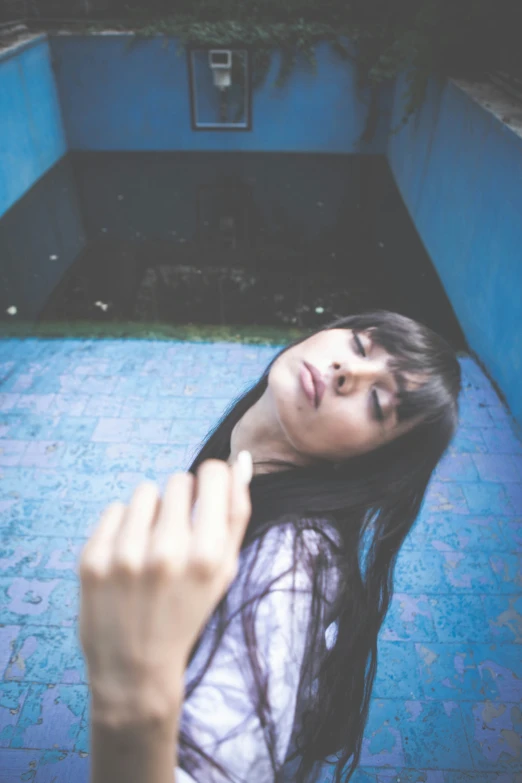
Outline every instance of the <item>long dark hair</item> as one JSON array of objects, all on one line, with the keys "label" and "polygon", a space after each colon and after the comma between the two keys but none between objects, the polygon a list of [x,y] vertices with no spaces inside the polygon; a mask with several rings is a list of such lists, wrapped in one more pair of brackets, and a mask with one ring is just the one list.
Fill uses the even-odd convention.
[{"label": "long dark hair", "polygon": [[[273,526],[294,522],[297,531],[305,518],[319,526],[327,519],[338,532],[342,541],[340,566],[342,574],[336,639],[322,663],[317,691],[303,717],[297,749],[301,760],[295,776],[296,783],[303,783],[317,763],[336,755],[336,783],[349,779],[359,762],[377,663],[377,639],[393,594],[393,572],[399,550],[417,517],[430,477],[455,432],[458,418],[458,398],[461,382],[460,366],[452,348],[429,328],[399,314],[381,311],[345,317],[322,328],[345,328],[357,331],[372,330],[372,339],[391,355],[396,373],[419,376],[422,384],[401,390],[398,411],[399,422],[418,416],[421,420],[412,430],[380,448],[342,462],[295,468],[255,476],[251,484],[252,516],[241,548],[245,548]],[[279,355],[303,340],[297,340],[274,357],[257,383],[232,404],[205,441],[189,469],[194,472],[206,458],[229,459],[230,440],[233,427],[266,390],[270,367]],[[202,757],[214,764],[184,731],[180,731],[179,762],[190,772]],[[253,706],[266,726],[266,693],[253,694]],[[217,645],[224,630],[226,595],[214,614],[218,621]],[[256,669],[256,649],[248,649],[251,666]],[[187,699],[200,680],[202,674],[186,691]],[[198,648],[199,641],[192,652],[191,661]]]}]

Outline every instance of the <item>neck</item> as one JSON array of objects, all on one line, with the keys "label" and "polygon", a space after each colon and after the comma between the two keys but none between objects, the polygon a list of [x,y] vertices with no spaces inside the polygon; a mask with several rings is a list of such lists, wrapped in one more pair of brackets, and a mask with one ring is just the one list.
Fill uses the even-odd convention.
[{"label": "neck", "polygon": [[246,412],[234,427],[231,437],[231,449],[228,463],[232,464],[241,450],[249,450],[252,456],[254,467],[254,475],[289,469],[293,467],[310,464],[310,460],[298,452],[292,445],[285,436],[276,413],[274,402],[269,388],[267,388],[259,400],[250,408]]}]

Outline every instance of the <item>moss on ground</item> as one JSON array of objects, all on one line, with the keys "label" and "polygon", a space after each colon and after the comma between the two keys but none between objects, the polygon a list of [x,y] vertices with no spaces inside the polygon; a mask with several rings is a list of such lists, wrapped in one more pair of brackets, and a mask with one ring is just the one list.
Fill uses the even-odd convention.
[{"label": "moss on ground", "polygon": [[46,322],[38,324],[20,321],[11,323],[5,322],[0,325],[0,338],[16,337],[21,338],[31,337],[52,338],[116,339],[121,338],[165,340],[179,340],[195,342],[219,342],[223,341],[236,343],[277,345],[287,343],[298,338],[311,334],[314,330],[281,328],[265,326],[245,326],[179,325],[157,323],[107,322]]}]

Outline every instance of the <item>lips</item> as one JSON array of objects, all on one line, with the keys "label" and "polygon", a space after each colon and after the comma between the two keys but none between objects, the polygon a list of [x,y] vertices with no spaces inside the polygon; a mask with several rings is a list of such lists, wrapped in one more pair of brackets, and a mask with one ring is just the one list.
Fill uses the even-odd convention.
[{"label": "lips", "polygon": [[[319,406],[325,391],[325,384],[322,378],[320,371],[314,366],[305,361],[303,362],[311,377],[313,385],[313,402],[316,408]],[[307,391],[306,377],[304,380],[305,392]]]}]

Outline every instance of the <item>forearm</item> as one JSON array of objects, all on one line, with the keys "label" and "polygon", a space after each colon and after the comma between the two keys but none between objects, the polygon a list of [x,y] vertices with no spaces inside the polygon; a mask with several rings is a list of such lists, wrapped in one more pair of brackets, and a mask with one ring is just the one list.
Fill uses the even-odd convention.
[{"label": "forearm", "polygon": [[175,768],[177,761],[179,710],[167,719],[153,721],[137,719],[130,725],[115,726],[100,718],[91,720],[91,783],[161,783],[175,783]]}]

